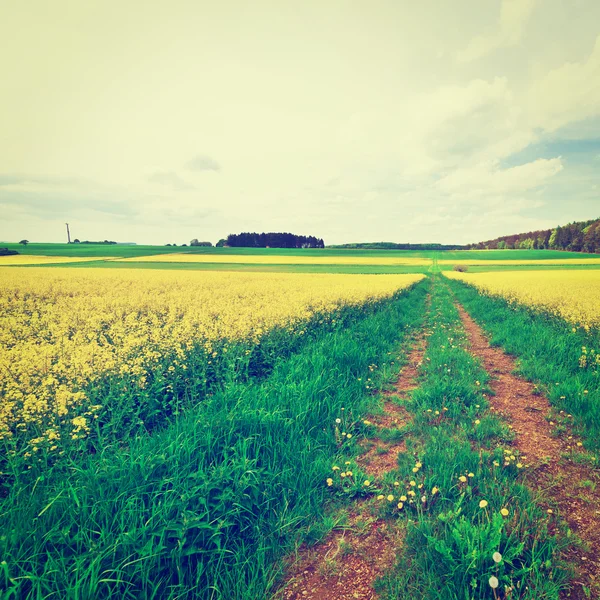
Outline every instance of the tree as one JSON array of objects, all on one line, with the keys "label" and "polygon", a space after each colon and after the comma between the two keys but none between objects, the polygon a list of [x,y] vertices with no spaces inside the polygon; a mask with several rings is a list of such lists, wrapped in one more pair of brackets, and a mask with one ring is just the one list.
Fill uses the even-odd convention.
[{"label": "tree", "polygon": [[19,244],[26,246],[29,242],[28,240],[24,239],[20,241]]},{"label": "tree", "polygon": [[227,241],[226,239],[221,239],[217,242],[216,247],[224,247],[226,245]]}]

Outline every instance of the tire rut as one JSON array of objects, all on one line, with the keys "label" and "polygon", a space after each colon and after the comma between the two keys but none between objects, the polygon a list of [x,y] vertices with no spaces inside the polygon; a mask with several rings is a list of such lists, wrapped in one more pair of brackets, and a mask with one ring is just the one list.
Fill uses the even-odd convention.
[{"label": "tire rut", "polygon": [[[557,437],[552,435],[552,408],[547,398],[541,394],[533,384],[514,374],[517,367],[515,360],[500,348],[492,347],[483,332],[461,305],[456,304],[467,334],[472,354],[482,362],[484,368],[493,378],[490,385],[494,395],[488,397],[491,409],[506,419],[515,434],[512,445],[519,450],[527,465],[526,483],[540,494],[542,503],[558,508],[560,516],[584,543],[582,547],[571,546],[563,556],[577,571],[570,590],[563,591],[561,598],[574,600],[600,598],[600,477],[596,470],[569,460],[565,457],[582,445],[571,435]],[[577,487],[581,482],[590,482],[584,486]]]},{"label": "tire rut", "polygon": [[[302,546],[287,574],[285,583],[276,597],[286,600],[376,600],[378,596],[373,588],[373,582],[395,563],[396,549],[402,544],[402,534],[394,524],[374,516],[376,502],[372,499],[356,501],[349,515],[347,524],[342,531],[334,531],[322,542],[312,547]],[[407,410],[390,399],[394,396],[405,398],[417,385],[418,370],[423,360],[426,344],[426,336],[420,335],[415,342],[405,365],[401,370],[393,390],[384,393],[383,414],[367,417],[380,430],[401,428],[412,420]],[[377,477],[396,468],[398,454],[406,450],[404,442],[394,443],[387,442],[376,436],[368,440],[373,444],[356,462],[370,475]]]}]

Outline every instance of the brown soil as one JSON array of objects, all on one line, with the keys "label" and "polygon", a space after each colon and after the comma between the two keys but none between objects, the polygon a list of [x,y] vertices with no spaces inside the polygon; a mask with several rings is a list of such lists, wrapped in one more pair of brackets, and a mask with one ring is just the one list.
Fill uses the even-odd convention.
[{"label": "brown soil", "polygon": [[[495,394],[489,398],[491,408],[507,420],[516,434],[512,445],[519,451],[527,467],[527,483],[541,495],[540,502],[558,514],[584,543],[584,548],[570,548],[565,557],[577,570],[571,589],[562,593],[561,598],[578,599],[600,598],[600,474],[593,469],[570,460],[565,456],[576,456],[585,461],[585,452],[574,452],[578,442],[571,433],[557,437],[552,435],[552,419],[562,418],[553,412],[548,399],[539,393],[534,385],[513,374],[516,368],[515,360],[500,349],[491,347],[483,332],[461,306],[457,306],[467,333],[473,355],[480,359],[485,369],[494,378],[490,386]],[[591,590],[591,595],[586,595],[585,586]]]},{"label": "brown soil", "polygon": [[395,549],[401,543],[399,531],[384,521],[370,516],[367,503],[363,503],[354,514],[350,516],[348,527],[343,530],[332,533],[326,541],[311,549],[302,549],[299,560],[294,564],[294,575],[289,578],[281,597],[287,600],[339,600],[356,599],[373,600],[377,597],[372,587],[373,581],[393,565],[395,558]]},{"label": "brown soil", "polygon": [[[310,548],[303,546],[291,565],[284,584],[278,597],[288,600],[349,600],[353,599],[374,600],[378,597],[372,587],[375,579],[392,566],[395,560],[395,549],[401,545],[402,532],[394,524],[373,516],[374,500],[357,502],[347,524],[342,531],[332,532],[325,541]],[[383,414],[366,417],[380,429],[398,429],[409,423],[411,418],[406,409],[390,399],[392,395],[404,397],[417,386],[418,368],[422,362],[425,349],[425,339],[421,336],[416,342],[408,358],[407,364],[401,371],[393,390],[385,394]],[[369,475],[377,477],[396,468],[398,454],[406,450],[404,442],[386,442],[375,436],[364,442],[371,445],[368,451],[356,460]]]}]

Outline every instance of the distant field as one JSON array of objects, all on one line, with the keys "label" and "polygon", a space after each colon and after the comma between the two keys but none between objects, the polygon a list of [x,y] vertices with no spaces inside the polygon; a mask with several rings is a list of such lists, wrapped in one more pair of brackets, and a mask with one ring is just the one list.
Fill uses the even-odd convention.
[{"label": "distant field", "polygon": [[31,243],[26,246],[14,243],[0,242],[0,247],[6,247],[25,255],[100,257],[111,257],[128,258],[179,253],[198,255],[229,256],[262,256],[266,257],[285,256],[320,257],[371,257],[391,259],[423,258],[455,261],[460,260],[483,260],[487,261],[510,260],[540,260],[559,259],[568,260],[598,257],[587,253],[565,252],[550,250],[480,250],[458,251],[369,250],[355,249],[304,249],[236,248],[163,246],[134,245],[50,244]]},{"label": "distant field", "polygon": [[308,256],[279,254],[271,255],[235,255],[229,254],[225,255],[209,254],[172,254],[167,254],[125,259],[120,259],[129,262],[192,263],[238,263],[242,262],[248,264],[285,264],[348,265],[352,264],[359,265],[397,265],[430,266],[431,259],[408,256],[359,256],[355,255],[343,256],[318,256],[312,255]]}]

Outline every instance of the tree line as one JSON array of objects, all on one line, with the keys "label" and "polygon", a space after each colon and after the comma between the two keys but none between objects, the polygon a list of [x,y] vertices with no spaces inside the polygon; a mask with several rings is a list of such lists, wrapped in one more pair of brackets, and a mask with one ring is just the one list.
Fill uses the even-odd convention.
[{"label": "tree line", "polygon": [[600,253],[600,219],[585,221],[575,222],[562,226],[558,226],[553,229],[541,230],[499,237],[492,240],[469,245],[470,249],[551,249],[569,251],[593,253]]},{"label": "tree line", "polygon": [[277,233],[273,232],[265,233],[255,233],[244,232],[239,234],[228,234],[225,245],[232,247],[269,248],[324,248],[324,243],[323,239],[312,236],[297,235],[290,233]]}]

